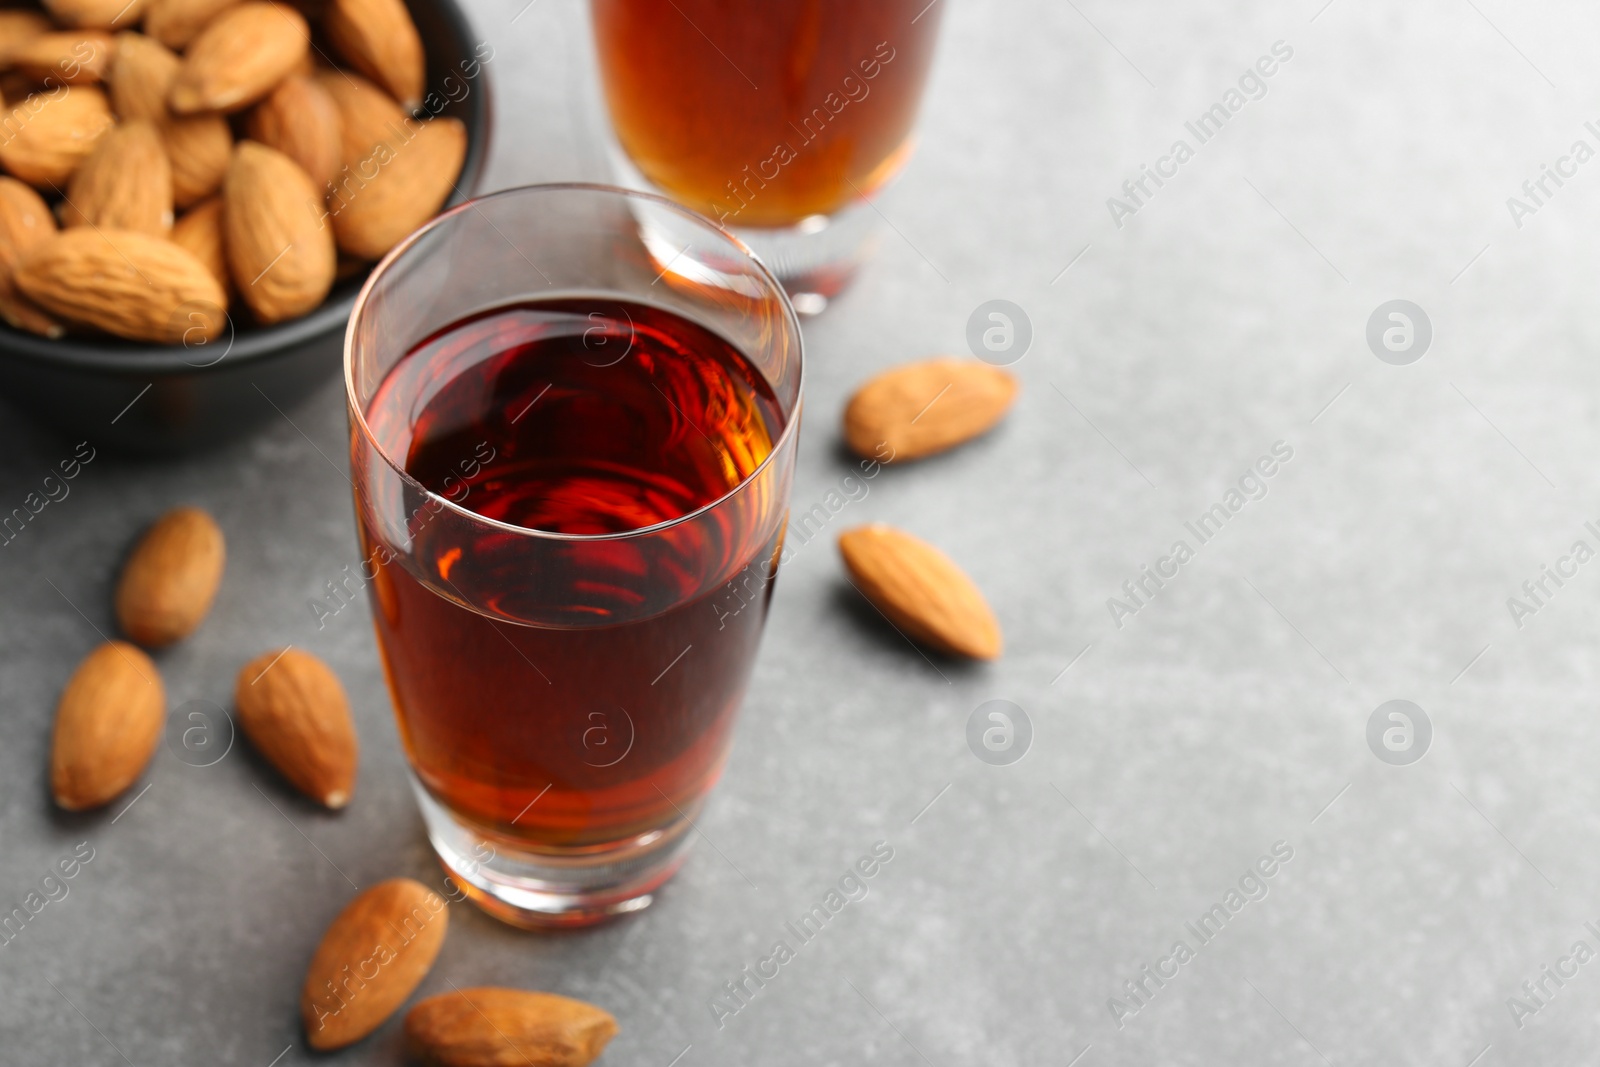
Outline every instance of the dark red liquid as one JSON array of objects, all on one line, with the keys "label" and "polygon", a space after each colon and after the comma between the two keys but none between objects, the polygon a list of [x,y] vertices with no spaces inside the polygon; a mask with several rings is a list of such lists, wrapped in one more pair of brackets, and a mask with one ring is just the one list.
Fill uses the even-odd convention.
[{"label": "dark red liquid", "polygon": [[[419,778],[438,800],[488,833],[525,847],[599,846],[667,824],[696,803],[717,777],[759,638],[782,526],[751,486],[704,514],[655,533],[603,539],[688,515],[723,497],[757,471],[782,433],[783,415],[764,377],[728,341],[683,318],[645,305],[575,297],[502,309],[454,324],[424,342],[396,364],[372,398],[367,420],[375,438],[421,485],[479,515],[515,527],[585,537],[565,541],[477,523],[420,499],[404,501],[412,547],[379,570],[371,586],[379,641],[405,744]],[[735,613],[718,606],[729,580],[762,594]],[[368,552],[382,546],[368,515],[361,517]]]}]

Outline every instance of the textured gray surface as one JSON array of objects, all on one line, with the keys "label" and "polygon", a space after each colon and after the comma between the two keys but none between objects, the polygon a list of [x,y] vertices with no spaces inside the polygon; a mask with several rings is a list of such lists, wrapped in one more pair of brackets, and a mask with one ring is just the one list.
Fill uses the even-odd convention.
[{"label": "textured gray surface", "polygon": [[[883,474],[829,528],[880,518],[927,536],[964,564],[990,597],[1007,632],[1008,655],[990,668],[933,667],[852,600],[826,539],[801,549],[783,576],[730,768],[702,823],[719,852],[702,847],[653,908],[615,926],[560,936],[521,935],[459,906],[425,994],[472,982],[522,985],[586,997],[613,1010],[623,1025],[605,1064],[897,1064],[1078,1064],[1567,1063],[1593,1056],[1600,1013],[1600,963],[1590,962],[1519,1028],[1506,1002],[1600,920],[1600,731],[1594,712],[1600,564],[1588,564],[1519,629],[1505,602],[1600,520],[1594,312],[1600,162],[1590,162],[1518,229],[1504,201],[1582,137],[1600,91],[1592,5],[1457,1],[1141,4],[944,0],[946,23],[913,165],[880,205],[893,227],[855,289],[806,331],[811,363],[795,505],[809,508],[844,476],[835,418],[852,385],[881,366],[961,347],[968,313],[992,296],[1020,303],[1035,327],[1017,410],[993,436],[947,457]],[[306,601],[356,555],[342,455],[342,396],[333,385],[255,440],[177,464],[136,465],[101,456],[0,555],[5,730],[0,748],[0,901],[18,900],[79,840],[96,851],[69,891],[0,951],[0,1058],[16,1063],[306,1063],[294,1005],[307,955],[352,888],[400,873],[437,880],[408,789],[364,607],[316,628]],[[211,508],[230,537],[228,581],[206,627],[160,659],[172,703],[226,699],[238,664],[271,644],[296,643],[333,663],[353,695],[364,757],[355,804],[334,818],[303,805],[242,746],[212,768],[190,768],[163,748],[134,807],[74,818],[51,811],[44,776],[52,708],[63,679],[106,629],[113,566],[144,522],[181,500]],[[477,4],[499,99],[492,186],[603,174],[585,18],[565,0]],[[893,845],[894,861],[744,1009],[718,1029],[709,1002],[878,839]],[[1105,602],[1280,439],[1295,456],[1148,605],[1117,629]],[[1104,203],[1280,39],[1295,52],[1252,101],[1119,230]],[[1159,957],[1278,840],[1294,849],[1269,886],[1119,1029],[1106,1002]],[[987,767],[965,747],[968,713],[997,696],[1028,710],[1036,738],[1021,763]],[[1435,327],[1431,350],[1411,367],[1380,363],[1363,340],[1372,309],[1398,296],[1420,303]],[[5,414],[0,422],[0,505],[13,507],[70,448]],[[1421,763],[1387,767],[1364,740],[1372,709],[1401,696],[1426,708],[1436,733]],[[395,1022],[332,1062],[395,1063]]]}]

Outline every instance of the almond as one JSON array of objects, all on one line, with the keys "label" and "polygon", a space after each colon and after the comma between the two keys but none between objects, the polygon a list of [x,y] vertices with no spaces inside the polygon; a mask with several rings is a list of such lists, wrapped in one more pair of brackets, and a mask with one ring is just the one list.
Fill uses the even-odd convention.
[{"label": "almond", "polygon": [[29,39],[12,54],[12,63],[19,71],[52,89],[59,88],[59,84],[80,85],[102,81],[109,68],[113,51],[113,41],[111,35],[98,31],[47,32]]},{"label": "almond", "polygon": [[843,415],[846,444],[858,455],[888,462],[909,460],[941,452],[986,432],[1002,419],[1016,395],[1017,383],[1009,373],[981,362],[943,358],[895,368],[870,380],[853,394]]},{"label": "almond", "polygon": [[49,337],[58,337],[64,332],[61,324],[20,293],[15,287],[13,273],[16,263],[33,248],[56,233],[55,221],[43,199],[31,187],[13,178],[0,176],[0,316],[14,327]]},{"label": "almond", "polygon": [[170,230],[173,220],[172,180],[169,163],[159,132],[149,120],[139,119],[115,127],[97,141],[96,147],[73,174],[62,207],[62,222],[67,228],[88,225],[132,230],[162,236]]},{"label": "almond", "polygon": [[405,128],[406,114],[395,101],[382,90],[365,79],[344,71],[319,71],[315,77],[335,103],[340,115],[341,159],[344,166],[354,169],[368,158],[376,146]]},{"label": "almond", "polygon": [[339,249],[358,258],[378,259],[435,214],[453,190],[467,151],[465,126],[454,118],[440,118],[413,125],[408,139],[400,135],[380,144],[363,165],[342,171],[328,200]]},{"label": "almond", "polygon": [[192,253],[204,265],[225,291],[230,291],[232,284],[226,259],[223,223],[223,204],[220,197],[214,197],[193,207],[176,221],[169,237],[176,244]]},{"label": "almond", "polygon": [[55,26],[44,15],[35,11],[15,10],[0,11],[0,69],[9,67],[16,52],[31,39],[53,30]]},{"label": "almond", "polygon": [[184,208],[219,191],[232,157],[234,139],[227,122],[221,115],[205,114],[168,119],[160,128],[171,166],[175,206]]},{"label": "almond", "polygon": [[215,337],[226,326],[226,296],[198,258],[167,240],[131,231],[83,227],[63,232],[36,247],[18,263],[14,277],[21,292],[54,314],[125,338],[171,344],[190,343]]},{"label": "almond", "polygon": [[598,1057],[619,1028],[613,1015],[593,1005],[559,995],[495,987],[474,987],[437,995],[417,1003],[406,1015],[405,1031],[409,1047],[420,1062],[435,1067],[583,1067]]},{"label": "almond", "polygon": [[911,638],[947,654],[987,660],[998,658],[1003,647],[999,625],[978,588],[947,556],[929,544],[902,531],[877,523],[845,531],[838,539],[839,550],[858,589],[894,625]]},{"label": "almond", "polygon": [[194,632],[207,613],[220,586],[225,564],[225,542],[220,528],[206,512],[194,507],[180,507],[163,514],[142,536],[125,563],[116,589],[115,610],[123,634],[147,648],[164,647]]},{"label": "almond", "polygon": [[330,0],[323,17],[323,27],[335,49],[356,69],[382,86],[408,110],[420,105],[425,82],[425,60],[420,36],[402,0]]},{"label": "almond", "polygon": [[336,177],[341,164],[342,148],[339,111],[329,92],[312,77],[297,74],[287,77],[250,112],[246,126],[250,138],[283,153],[300,165],[320,190]]},{"label": "almond", "polygon": [[332,809],[344,808],[352,795],[358,764],[358,745],[345,693],[333,671],[311,654],[287,648],[266,653],[242,667],[236,681],[235,700],[242,728],[253,744],[299,791]]},{"label": "almond", "polygon": [[148,0],[144,24],[145,32],[169,48],[180,49],[187,47],[206,25],[212,21],[218,14],[239,0]]},{"label": "almond", "polygon": [[313,1049],[327,1050],[344,1047],[371,1033],[407,999],[429,970],[444,939],[448,923],[447,905],[443,898],[415,880],[400,878],[378,884],[352,900],[330,925],[310,962],[301,997],[301,1011],[308,1042]]},{"label": "almond", "polygon": [[11,110],[6,129],[8,136],[0,139],[0,163],[9,173],[36,187],[56,187],[64,184],[84,158],[91,152],[97,140],[115,123],[105,96],[96,86],[72,88],[59,87],[52,91],[31,95]]},{"label": "almond", "polygon": [[185,58],[169,92],[168,104],[179,115],[210,111],[232,112],[243,109],[264,96],[303,60],[309,48],[309,29],[303,16],[285,4],[247,0],[227,9],[205,27],[186,49]]},{"label": "almond", "polygon": [[168,114],[166,98],[181,61],[173,52],[152,38],[134,32],[124,32],[115,37],[115,54],[108,75],[108,87],[112,108],[122,121],[142,119],[158,122],[165,120]]},{"label": "almond", "polygon": [[92,29],[119,29],[135,24],[142,14],[145,0],[43,0],[44,7],[61,24],[69,27]]},{"label": "almond", "polygon": [[163,685],[155,664],[139,649],[123,642],[107,642],[89,654],[78,667],[64,690],[57,708],[51,762],[51,788],[58,805],[73,812],[108,803],[136,780],[153,754],[162,731],[165,714]]},{"label": "almond", "polygon": [[281,152],[247,140],[239,144],[224,183],[224,229],[230,271],[242,298],[263,323],[272,323],[299,316],[321,304],[333,284],[336,262],[333,234],[322,219],[323,195],[300,166]]}]

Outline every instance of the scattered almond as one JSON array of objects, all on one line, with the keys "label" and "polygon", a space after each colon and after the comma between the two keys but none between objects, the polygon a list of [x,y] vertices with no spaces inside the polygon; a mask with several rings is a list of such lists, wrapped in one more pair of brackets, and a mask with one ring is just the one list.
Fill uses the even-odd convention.
[{"label": "scattered almond", "polygon": [[62,232],[39,245],[20,261],[13,277],[23,293],[53,314],[127,338],[169,344],[190,343],[215,337],[226,326],[226,295],[202,263],[190,253],[167,240],[131,231],[84,227]]},{"label": "scattered almond", "polygon": [[341,159],[343,165],[354,171],[369,158],[377,146],[405,129],[406,113],[385,92],[362,77],[342,71],[320,71],[315,77],[335,103],[340,115]]},{"label": "scattered almond", "polygon": [[339,248],[352,256],[377,260],[436,213],[453,190],[465,157],[466,137],[464,125],[452,118],[440,118],[413,125],[408,140],[400,135],[380,144],[365,164],[353,171],[342,172],[328,201]]},{"label": "scattered almond", "polygon": [[920,539],[877,522],[841,533],[837,544],[849,572],[861,593],[910,638],[950,655],[989,660],[1000,657],[1003,638],[997,621],[978,588],[946,555]]},{"label": "scattered almond", "polygon": [[854,393],[843,415],[846,444],[860,456],[889,462],[916,459],[943,451],[988,431],[1003,418],[1018,391],[1015,379],[1009,373],[981,362],[944,358],[898,367],[871,379]]},{"label": "scattered almond", "polygon": [[161,236],[170,231],[173,221],[172,171],[158,130],[149,120],[137,119],[115,127],[99,139],[93,150],[72,176],[62,207],[62,222],[65,227],[90,226],[125,229]]},{"label": "scattered almond", "polygon": [[112,109],[123,122],[141,118],[159,123],[168,117],[166,98],[181,62],[176,54],[154,39],[134,32],[124,32],[115,37],[115,53],[107,80]]},{"label": "scattered almond", "polygon": [[85,657],[67,684],[57,708],[51,759],[51,786],[57,804],[71,812],[101,806],[120,794],[137,779],[156,749],[165,719],[164,690],[156,665],[138,648],[123,642],[107,642]]},{"label": "scattered almond", "polygon": [[0,317],[14,327],[47,337],[58,337],[64,332],[61,324],[20,293],[14,283],[13,272],[16,262],[35,247],[56,233],[55,221],[43,199],[29,186],[11,177],[0,177]]},{"label": "scattered almond", "polygon": [[220,197],[214,197],[193,207],[176,221],[170,235],[172,241],[193,254],[204,265],[225,291],[230,291],[232,284],[226,259],[223,225],[223,204]]},{"label": "scattered almond", "polygon": [[318,189],[322,189],[336,176],[341,165],[342,148],[339,110],[329,92],[313,77],[297,74],[287,77],[249,113],[246,128],[249,137],[283,153],[300,165]]},{"label": "scattered almond", "polygon": [[204,114],[169,119],[160,129],[171,165],[175,206],[183,208],[211,196],[219,190],[232,158],[233,140],[227,121],[221,115]]},{"label": "scattered almond", "polygon": [[301,997],[301,1015],[310,1047],[322,1051],[344,1047],[371,1033],[405,1001],[428,972],[444,940],[448,922],[447,902],[427,887],[411,879],[399,878],[380,883],[353,899],[328,928],[309,965]]},{"label": "scattered almond", "polygon": [[236,679],[235,700],[242,728],[253,744],[298,790],[332,810],[346,806],[353,792],[358,762],[358,744],[344,691],[333,671],[312,654],[293,649],[269,651],[244,666]]},{"label": "scattered almond", "polygon": [[212,21],[218,14],[239,0],[148,0],[144,24],[145,32],[169,48],[182,49],[188,46],[206,25]]},{"label": "scattered almond", "polygon": [[416,1004],[406,1015],[405,1031],[409,1048],[420,1063],[436,1067],[583,1067],[598,1057],[619,1028],[612,1014],[585,1002],[553,994],[495,987],[473,987],[435,995]]},{"label": "scattered almond", "polygon": [[59,89],[61,84],[73,86],[102,81],[112,60],[113,44],[111,35],[97,31],[53,31],[30,38],[12,53],[11,63],[24,74],[51,89]]},{"label": "scattered almond", "polygon": [[84,86],[69,90],[64,88],[32,95],[11,109],[7,127],[8,136],[0,139],[0,166],[16,177],[36,187],[56,187],[64,183],[93,148],[97,140],[114,122],[106,97],[97,87]]},{"label": "scattered almond", "polygon": [[329,0],[323,19],[323,27],[335,49],[359,71],[381,85],[406,109],[416,108],[421,102],[425,76],[424,54],[420,36],[402,0]]},{"label": "scattered almond", "polygon": [[121,630],[132,640],[148,648],[161,648],[191,634],[205,617],[220,586],[225,564],[225,542],[221,530],[207,512],[195,507],[182,507],[166,512],[145,532],[125,563],[116,589],[115,608]]},{"label": "scattered almond", "polygon": [[309,28],[303,16],[287,4],[247,0],[227,9],[204,28],[186,49],[184,60],[169,92],[168,104],[179,115],[210,111],[239,111],[263,97],[301,62],[309,49]]},{"label": "scattered almond", "polygon": [[59,23],[71,27],[93,29],[119,29],[132,25],[138,21],[143,12],[145,0],[43,0],[44,7]]},{"label": "scattered almond", "polygon": [[336,263],[333,233],[321,218],[322,193],[300,167],[285,154],[248,140],[238,146],[223,189],[225,240],[232,276],[240,294],[261,322],[270,323],[299,316],[320,304],[332,286]]}]

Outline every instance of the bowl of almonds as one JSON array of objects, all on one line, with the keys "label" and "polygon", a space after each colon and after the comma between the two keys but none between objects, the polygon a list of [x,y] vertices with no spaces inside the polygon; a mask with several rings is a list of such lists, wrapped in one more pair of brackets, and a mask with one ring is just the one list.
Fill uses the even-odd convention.
[{"label": "bowl of almonds", "polygon": [[143,453],[181,452],[216,443],[274,419],[338,371],[345,323],[370,266],[430,217],[471,194],[486,155],[490,45],[477,38],[454,0],[47,0],[40,6],[0,8],[0,398],[37,419],[100,445]]}]

